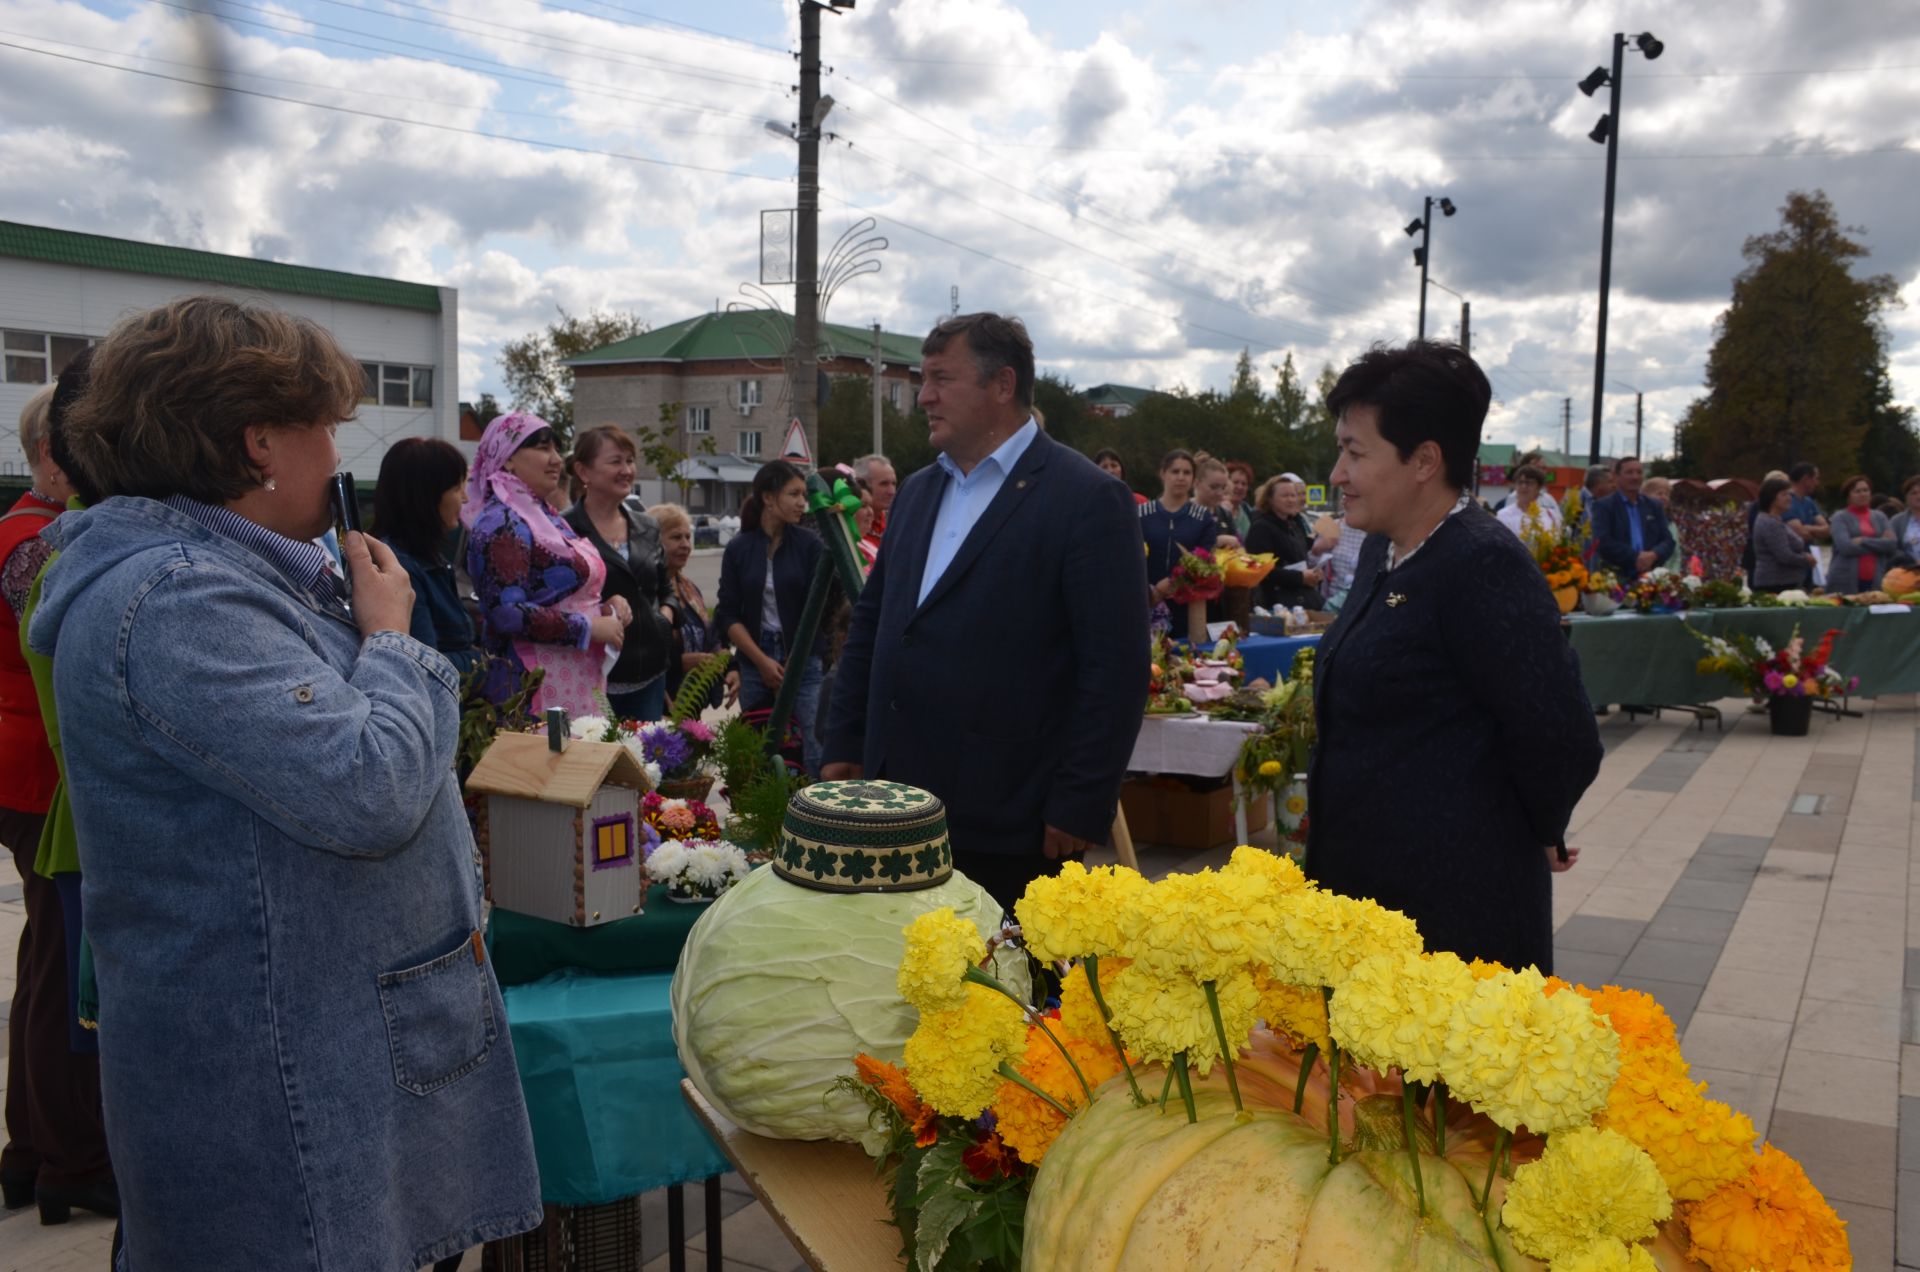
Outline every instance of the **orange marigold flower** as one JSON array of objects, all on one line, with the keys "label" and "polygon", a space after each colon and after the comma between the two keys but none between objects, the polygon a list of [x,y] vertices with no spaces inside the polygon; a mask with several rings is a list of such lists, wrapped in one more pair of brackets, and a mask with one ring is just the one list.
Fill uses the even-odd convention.
[{"label": "orange marigold flower", "polygon": [[1691,1239],[1689,1257],[1705,1265],[1712,1272],[1743,1272],[1750,1268],[1778,1269],[1784,1272],[1840,1272],[1853,1266],[1845,1226],[1795,1160],[1767,1144],[1744,1177],[1721,1188],[1706,1199],[1683,1208]]},{"label": "orange marigold flower", "polygon": [[1679,1044],[1676,1029],[1666,1011],[1653,996],[1642,991],[1614,986],[1592,989],[1578,985],[1577,991],[1587,998],[1597,1012],[1607,1017],[1620,1037],[1624,1055],[1627,1049],[1652,1046],[1672,1048],[1677,1056]]},{"label": "orange marigold flower", "polygon": [[896,1066],[862,1052],[855,1057],[856,1071],[861,1081],[876,1090],[891,1102],[904,1118],[912,1121],[922,1105],[905,1072]]},{"label": "orange marigold flower", "polygon": [[[1028,1165],[1037,1166],[1067,1122],[1058,1109],[1019,1084],[1009,1080],[1002,1082],[992,1106],[997,1133]],[[1036,1026],[1029,1029],[1025,1054],[1015,1067],[1022,1077],[1069,1110],[1076,1110],[1085,1101],[1079,1083],[1057,1046]],[[1095,1088],[1119,1072],[1119,1061],[1110,1042],[1099,1045],[1055,1029],[1055,1036],[1068,1048],[1090,1087]]]}]

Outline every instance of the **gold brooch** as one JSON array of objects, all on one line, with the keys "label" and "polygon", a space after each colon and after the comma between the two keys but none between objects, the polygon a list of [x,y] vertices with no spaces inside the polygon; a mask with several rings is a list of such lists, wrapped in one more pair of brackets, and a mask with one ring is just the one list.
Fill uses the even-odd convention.
[{"label": "gold brooch", "polygon": [[1386,600],[1388,607],[1396,607],[1402,603],[1407,599],[1405,595],[1397,592],[1390,592]]}]

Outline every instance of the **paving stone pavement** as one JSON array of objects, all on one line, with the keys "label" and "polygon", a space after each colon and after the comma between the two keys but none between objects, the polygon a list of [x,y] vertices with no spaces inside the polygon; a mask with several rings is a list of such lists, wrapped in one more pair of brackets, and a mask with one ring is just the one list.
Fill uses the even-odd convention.
[{"label": "paving stone pavement", "polygon": [[[1847,1222],[1857,1270],[1920,1272],[1920,877],[1910,867],[1920,843],[1920,715],[1910,694],[1854,704],[1864,715],[1846,720],[1816,713],[1810,737],[1777,738],[1737,700],[1723,703],[1724,733],[1679,714],[1600,720],[1607,759],[1574,817],[1570,840],[1583,851],[1575,870],[1555,877],[1556,972],[1571,979],[1629,984],[1655,994],[1673,1015],[1695,1074],[1714,1094],[1749,1114],[1762,1134],[1797,1158]],[[0,1272],[104,1270],[111,1224],[89,1219],[44,1229],[27,1210],[0,1217]],[[736,1176],[724,1179],[723,1251],[728,1272],[791,1272],[799,1257]],[[645,1272],[667,1268],[664,1190],[642,1200]],[[1140,864],[1150,875],[1223,862],[1231,846],[1197,854],[1143,843]],[[22,916],[10,863],[0,863],[0,951],[14,948]],[[687,1194],[690,1266],[704,1267],[705,1232],[698,1188]],[[0,957],[0,1001],[12,997],[12,959]],[[1273,847],[1271,829],[1255,841]]]}]

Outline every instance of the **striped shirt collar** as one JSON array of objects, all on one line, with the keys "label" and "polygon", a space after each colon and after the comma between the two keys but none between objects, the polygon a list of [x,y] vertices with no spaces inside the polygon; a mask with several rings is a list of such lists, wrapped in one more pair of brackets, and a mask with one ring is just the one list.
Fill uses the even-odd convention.
[{"label": "striped shirt collar", "polygon": [[163,501],[166,506],[191,518],[207,529],[255,553],[288,578],[297,589],[325,604],[337,604],[343,599],[333,569],[332,558],[325,548],[314,542],[294,540],[264,527],[226,508],[207,504],[183,495],[174,495]]}]

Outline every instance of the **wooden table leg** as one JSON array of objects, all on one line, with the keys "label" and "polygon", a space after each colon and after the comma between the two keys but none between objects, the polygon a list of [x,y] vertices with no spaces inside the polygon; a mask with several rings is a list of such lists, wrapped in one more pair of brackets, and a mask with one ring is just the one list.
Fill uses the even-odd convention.
[{"label": "wooden table leg", "polygon": [[1117,858],[1121,864],[1135,870],[1139,868],[1133,840],[1123,808],[1117,807],[1111,835]]},{"label": "wooden table leg", "polygon": [[686,1230],[684,1210],[684,1187],[676,1184],[668,1186],[668,1251],[670,1272],[686,1272]]},{"label": "wooden table leg", "polygon": [[708,1272],[723,1272],[721,1196],[720,1176],[714,1175],[705,1180],[705,1200],[707,1263]]}]

